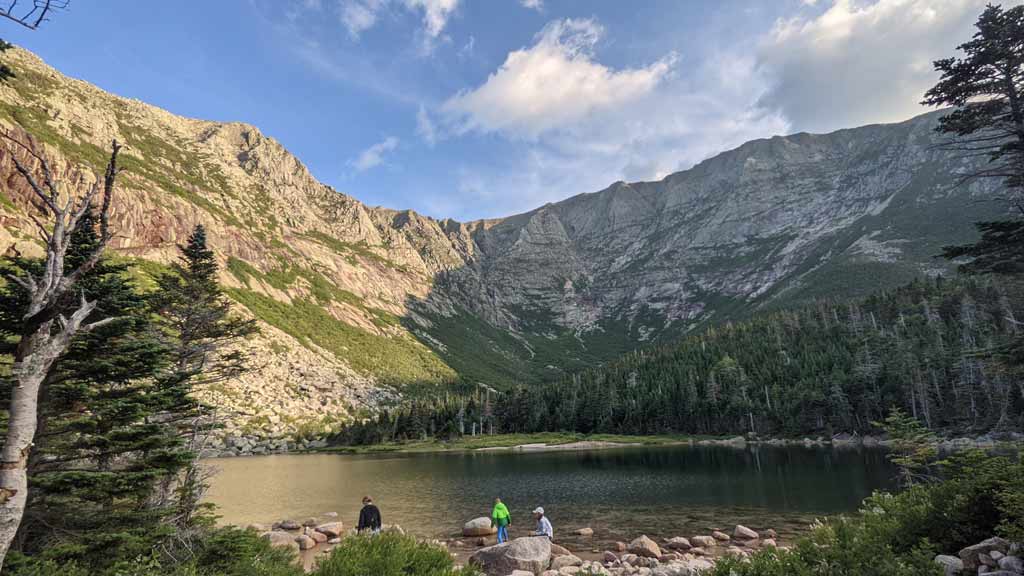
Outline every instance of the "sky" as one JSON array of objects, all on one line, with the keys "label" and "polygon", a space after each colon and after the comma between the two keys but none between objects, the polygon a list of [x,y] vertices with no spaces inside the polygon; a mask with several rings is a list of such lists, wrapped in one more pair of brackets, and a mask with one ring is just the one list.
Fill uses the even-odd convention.
[{"label": "sky", "polygon": [[253,124],[298,156],[319,180],[366,203],[461,220],[507,216],[581,193],[598,191],[617,181],[655,180],[752,139],[803,131],[824,132],[871,123],[901,121],[928,110],[917,104],[936,78],[931,61],[954,54],[956,45],[971,38],[974,22],[988,0],[307,0],[72,0],[70,7],[33,32],[0,21],[0,37],[31,50],[65,74],[188,117]]}]

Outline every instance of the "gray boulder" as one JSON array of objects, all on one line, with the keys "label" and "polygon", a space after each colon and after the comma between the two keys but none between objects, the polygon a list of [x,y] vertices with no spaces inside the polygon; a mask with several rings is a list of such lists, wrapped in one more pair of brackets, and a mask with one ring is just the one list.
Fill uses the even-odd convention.
[{"label": "gray boulder", "polygon": [[1008,555],[999,558],[998,562],[1000,570],[1015,572],[1015,573],[1024,574],[1024,560],[1017,556]]},{"label": "gray boulder", "polygon": [[752,540],[759,539],[759,534],[755,531],[742,525],[736,525],[733,533],[733,537],[738,539],[745,540]]},{"label": "gray boulder", "polygon": [[469,560],[470,564],[477,566],[488,576],[506,576],[515,570],[522,570],[537,574],[547,570],[551,560],[551,543],[546,537],[523,537],[504,543],[483,548],[474,553]]},{"label": "gray boulder", "polygon": [[934,561],[942,567],[946,576],[955,576],[961,573],[964,567],[964,563],[960,558],[948,555],[939,555],[935,557]]},{"label": "gray boulder", "polygon": [[472,537],[488,536],[496,533],[497,529],[493,527],[490,519],[486,517],[479,517],[465,523],[462,530],[463,536]]},{"label": "gray boulder", "polygon": [[1009,544],[1005,539],[994,537],[974,545],[966,547],[959,552],[959,556],[963,562],[965,571],[970,574],[976,574],[979,567],[983,565],[980,557],[983,554],[987,554],[993,550],[997,550],[1005,554],[1009,551]]}]

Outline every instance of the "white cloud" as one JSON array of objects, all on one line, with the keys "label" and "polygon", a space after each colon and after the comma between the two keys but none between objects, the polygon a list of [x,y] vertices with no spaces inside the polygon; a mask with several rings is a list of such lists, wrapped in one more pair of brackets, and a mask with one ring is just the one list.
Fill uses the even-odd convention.
[{"label": "white cloud", "polygon": [[543,10],[544,6],[543,0],[520,0],[520,4],[524,7],[530,9],[541,11]]},{"label": "white cloud", "polygon": [[437,131],[424,105],[420,104],[417,113],[416,120],[417,124],[416,129],[416,133],[430,146],[434,146],[437,140]]},{"label": "white cloud", "polygon": [[546,132],[570,127],[596,112],[620,106],[649,93],[668,77],[676,60],[673,53],[643,68],[614,70],[596,61],[592,52],[605,31],[594,19],[579,20],[567,19],[550,22],[538,35],[534,46],[510,52],[501,67],[480,86],[472,90],[460,92],[446,101],[441,107],[458,131],[500,132],[506,135],[535,139]]},{"label": "white cloud", "polygon": [[342,0],[339,5],[340,17],[351,38],[356,41],[363,32],[373,27],[377,22],[380,12],[385,8],[386,0]]},{"label": "white cloud", "polygon": [[460,0],[339,0],[339,9],[341,21],[353,39],[357,40],[363,32],[372,28],[378,23],[381,15],[390,5],[395,4],[409,11],[423,13],[422,24],[425,43],[431,43],[441,35],[449,19],[458,7]]},{"label": "white cloud", "polygon": [[405,4],[410,10],[421,9],[424,13],[423,21],[426,34],[431,38],[437,38],[446,26],[448,20],[458,6],[460,0],[405,0]]},{"label": "white cloud", "polygon": [[955,45],[969,39],[973,32],[972,25],[988,0],[881,0],[871,3],[848,0],[836,0],[817,17],[798,17],[778,20],[759,49],[759,64],[775,81],[761,101],[762,105],[778,110],[799,130],[821,131],[870,123],[898,121],[926,111],[918,103],[937,77],[932,68],[933,60],[953,55]]},{"label": "white cloud", "polygon": [[358,171],[362,172],[370,169],[382,164],[384,160],[384,156],[393,151],[399,146],[399,139],[390,136],[375,144],[360,153],[358,157],[349,163]]},{"label": "white cloud", "polygon": [[611,68],[597,59],[595,48],[605,30],[594,20],[553,21],[539,34],[533,46],[516,50],[479,86],[453,95],[439,108],[441,135],[474,138],[481,134],[497,134],[510,142],[512,151],[486,166],[463,166],[455,176],[461,204],[431,206],[438,213],[459,213],[466,206],[487,207],[487,216],[499,216],[525,210],[578,193],[596,191],[617,180],[655,180],[754,138],[787,132],[789,126],[779,114],[757,106],[770,84],[750,53],[753,45],[735,44],[730,52],[706,52],[687,60],[670,52],[655,62],[635,68]]}]

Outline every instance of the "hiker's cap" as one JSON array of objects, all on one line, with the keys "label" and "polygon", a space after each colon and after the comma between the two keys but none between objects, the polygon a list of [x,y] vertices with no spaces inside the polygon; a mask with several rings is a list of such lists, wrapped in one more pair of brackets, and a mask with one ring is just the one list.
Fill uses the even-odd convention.
[{"label": "hiker's cap", "polygon": [[541,507],[537,507],[533,512],[534,514],[538,514],[543,515],[544,513],[544,509]]}]

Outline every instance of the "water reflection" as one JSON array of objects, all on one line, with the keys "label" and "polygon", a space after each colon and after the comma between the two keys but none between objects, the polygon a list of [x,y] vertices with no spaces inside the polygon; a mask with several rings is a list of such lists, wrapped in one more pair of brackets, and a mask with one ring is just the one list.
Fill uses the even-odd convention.
[{"label": "water reflection", "polygon": [[509,505],[519,530],[525,530],[530,509],[542,504],[562,534],[585,525],[593,526],[601,539],[625,538],[643,532],[655,535],[687,534],[739,522],[791,532],[803,526],[814,516],[854,510],[874,489],[891,487],[894,471],[881,451],[794,447],[756,447],[741,449],[721,447],[679,446],[582,452],[512,453],[494,452],[368,456],[336,455],[285,455],[206,461],[221,470],[213,481],[208,500],[217,504],[224,523],[266,523],[286,517],[299,518],[335,511],[350,526],[356,520],[361,496],[371,494],[382,508],[387,523],[398,523],[419,535],[437,537],[453,536],[466,519],[487,514],[493,498],[500,495]]}]

